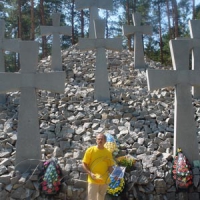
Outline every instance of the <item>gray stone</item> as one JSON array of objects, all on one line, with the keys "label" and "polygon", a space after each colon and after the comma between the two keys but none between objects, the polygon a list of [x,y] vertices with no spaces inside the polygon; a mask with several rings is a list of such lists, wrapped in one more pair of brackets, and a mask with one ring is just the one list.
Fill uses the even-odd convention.
[{"label": "gray stone", "polygon": [[56,157],[62,157],[63,156],[63,152],[59,147],[55,147],[53,152],[53,156]]},{"label": "gray stone", "polygon": [[162,179],[155,179],[154,182],[155,189],[158,195],[159,194],[165,194],[166,192],[166,188],[167,190],[166,186],[166,182]]},{"label": "gray stone", "polygon": [[199,168],[194,168],[192,169],[193,177],[193,183],[196,188],[199,184],[200,177],[200,173]]},{"label": "gray stone", "polygon": [[3,151],[5,152],[0,152],[0,158],[8,158],[9,157],[11,152],[9,151]]},{"label": "gray stone", "polygon": [[9,198],[9,192],[8,192],[5,190],[1,191],[0,192],[0,199],[5,200],[8,198]]},{"label": "gray stone", "polygon": [[189,200],[199,200],[199,193],[189,193]]},{"label": "gray stone", "polygon": [[18,182],[20,183],[18,184],[24,184],[26,181],[29,175],[29,173],[23,173]]},{"label": "gray stone", "polygon": [[15,199],[19,199],[23,197],[21,196],[24,196],[26,192],[26,190],[24,188],[20,187],[18,188],[17,189],[12,191],[11,193],[11,197]]},{"label": "gray stone", "polygon": [[62,151],[65,151],[70,148],[70,142],[68,141],[60,141],[60,147]]},{"label": "gray stone", "polygon": [[13,128],[13,120],[11,119],[9,119],[5,122],[4,127],[4,132],[9,132],[13,131],[12,126]]},{"label": "gray stone", "polygon": [[10,178],[10,175],[1,175],[0,178],[0,183],[2,183],[6,185],[10,184],[11,181],[10,180],[11,176]]},{"label": "gray stone", "polygon": [[0,175],[5,174],[7,172],[7,168],[3,165],[0,165]]},{"label": "gray stone", "polygon": [[10,184],[6,186],[5,189],[6,191],[11,192],[12,188],[12,184]]},{"label": "gray stone", "polygon": [[142,146],[141,146],[137,149],[136,153],[138,154],[142,154],[146,152],[146,147]]},{"label": "gray stone", "polygon": [[187,192],[179,192],[177,196],[178,196],[178,199],[183,200],[188,200],[188,196],[189,196]]}]

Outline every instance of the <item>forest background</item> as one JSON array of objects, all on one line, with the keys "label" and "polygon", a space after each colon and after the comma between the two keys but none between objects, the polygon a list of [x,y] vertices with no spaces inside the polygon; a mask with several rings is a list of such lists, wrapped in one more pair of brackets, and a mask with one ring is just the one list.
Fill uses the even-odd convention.
[{"label": "forest background", "polygon": [[[124,37],[122,33],[122,25],[124,24],[133,25],[132,12],[140,12],[142,16],[142,21],[141,25],[151,25],[153,28],[153,32],[152,36],[144,36],[144,51],[146,56],[152,60],[160,62],[165,65],[171,65],[171,59],[169,47],[169,40],[179,37],[190,37],[190,33],[188,23],[190,19],[200,19],[200,0],[113,0],[113,11],[98,10],[101,18],[106,20],[106,25],[105,38],[123,37],[123,48],[132,51],[134,50],[134,43],[133,36]],[[51,50],[52,36],[41,36],[40,31],[40,26],[43,25],[52,26],[52,13],[57,12],[61,13],[61,26],[67,25],[72,27],[72,36],[61,35],[61,40],[62,50],[66,49],[71,46],[77,43],[79,37],[88,37],[89,17],[89,9],[80,10],[76,10],[75,0],[0,0],[0,18],[5,20],[5,38],[11,39],[14,38],[19,38],[22,40],[31,40],[38,41],[40,44],[39,58],[44,58],[51,54]],[[19,71],[20,66],[18,53],[6,52],[5,61],[5,71]]]}]

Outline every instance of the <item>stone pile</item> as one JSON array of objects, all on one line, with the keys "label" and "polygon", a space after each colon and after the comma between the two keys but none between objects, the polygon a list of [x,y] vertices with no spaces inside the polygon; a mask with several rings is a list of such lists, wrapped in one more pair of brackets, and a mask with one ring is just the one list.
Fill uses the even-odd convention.
[{"label": "stone pile", "polygon": [[[59,162],[64,174],[61,193],[53,199],[85,200],[86,196],[86,175],[81,166],[81,160],[87,147],[95,144],[95,134],[104,131],[108,132],[116,137],[119,145],[119,152],[117,156],[127,155],[130,154],[138,159],[133,169],[125,174],[126,184],[126,188],[122,198],[120,199],[125,200],[131,194],[138,200],[186,199],[199,200],[200,186],[191,188],[189,193],[181,192],[177,191],[171,175],[171,171],[173,159],[172,153],[173,149],[174,113],[174,93],[173,88],[168,88],[157,90],[153,92],[148,92],[145,72],[141,70],[134,70],[133,53],[126,50],[119,52],[107,51],[109,76],[111,96],[111,102],[99,102],[93,99],[94,91],[95,51],[90,51],[80,52],[78,46],[72,46],[67,50],[62,52],[63,62],[63,69],[66,73],[65,94],[52,93],[45,91],[38,91],[38,100],[42,154],[44,160],[54,157],[58,158]],[[28,174],[28,169],[22,175],[14,170],[14,165],[17,135],[19,99],[21,92],[15,92],[7,94],[7,104],[0,107],[0,199],[4,200],[23,199],[34,199],[41,200],[45,198],[40,194],[38,179],[39,168]],[[193,100],[198,138],[200,135],[200,101],[196,99]],[[51,57],[40,61],[38,71],[45,72],[50,71]],[[157,63],[146,58],[145,62],[151,68],[166,68]]]}]

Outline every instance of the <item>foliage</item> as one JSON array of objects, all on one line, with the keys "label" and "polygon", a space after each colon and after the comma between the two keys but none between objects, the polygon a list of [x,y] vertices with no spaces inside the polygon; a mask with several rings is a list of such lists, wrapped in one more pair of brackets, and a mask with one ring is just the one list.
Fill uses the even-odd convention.
[{"label": "foliage", "polygon": [[[192,1],[184,0],[176,1],[178,0],[139,0],[113,0],[113,10],[111,11],[100,10],[101,17],[107,20],[107,32],[106,36],[111,38],[123,36],[122,29],[122,24],[128,24],[133,25],[132,13],[137,12],[141,13],[142,17],[141,25],[147,24],[153,26],[153,33],[152,37],[147,37],[144,35],[145,39],[144,46],[145,54],[151,59],[155,61],[163,62],[163,64],[170,64],[171,61],[169,47],[169,40],[174,39],[175,33],[174,3],[178,3],[177,7],[178,11],[177,21],[178,23],[178,37],[189,37],[188,20],[192,18],[193,10]],[[75,9],[74,0],[38,0],[34,2],[34,16],[35,40],[40,42],[42,47],[42,39],[40,33],[41,17],[44,17],[45,21],[45,25],[52,25],[52,21],[51,17],[54,12],[61,12],[61,18],[60,25],[63,26],[67,25],[69,26],[73,26],[73,42],[78,43],[78,38],[84,35],[88,37],[89,17],[89,9],[84,9],[83,19],[84,24],[81,23],[81,12]],[[6,21],[5,34],[5,38],[15,38],[19,37],[19,2],[21,5],[21,14],[22,34],[21,39],[26,40],[30,40],[31,30],[31,18],[30,13],[31,9],[31,5],[30,1],[22,0],[19,1],[15,0],[9,0],[5,1],[0,1],[0,17]],[[16,66],[17,60],[16,54],[12,60],[13,54],[7,53],[6,55],[6,69],[10,68],[14,69],[16,67],[8,67],[7,65]],[[68,48],[72,43],[72,37],[62,35],[62,42],[61,46],[62,50]],[[47,55],[51,54],[51,48],[52,36],[46,36],[47,42],[46,47]],[[124,36],[123,45],[124,49],[128,47],[128,42],[133,47],[133,37],[128,38]],[[195,19],[200,19],[200,4],[195,6]],[[44,16],[41,15],[41,4],[43,1],[44,12]],[[167,11],[167,1],[169,7]],[[13,65],[11,63],[13,59]],[[84,33],[81,32],[82,29]]]},{"label": "foliage", "polygon": [[199,3],[196,7],[195,17],[196,19],[200,19],[200,5]]},{"label": "foliage", "polygon": [[136,161],[136,160],[133,156],[129,155],[125,155],[127,156],[121,156],[117,158],[116,159],[117,165],[121,166],[126,167],[126,170],[129,171],[132,169]]}]

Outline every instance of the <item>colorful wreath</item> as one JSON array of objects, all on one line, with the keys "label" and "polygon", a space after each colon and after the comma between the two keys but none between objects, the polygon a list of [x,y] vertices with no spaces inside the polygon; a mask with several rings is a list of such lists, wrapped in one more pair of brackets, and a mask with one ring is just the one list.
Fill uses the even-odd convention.
[{"label": "colorful wreath", "polygon": [[117,196],[121,194],[123,192],[125,185],[125,183],[124,178],[121,178],[117,180],[116,181],[114,177],[110,177],[111,181],[108,187],[107,192],[109,194],[113,196]]}]

